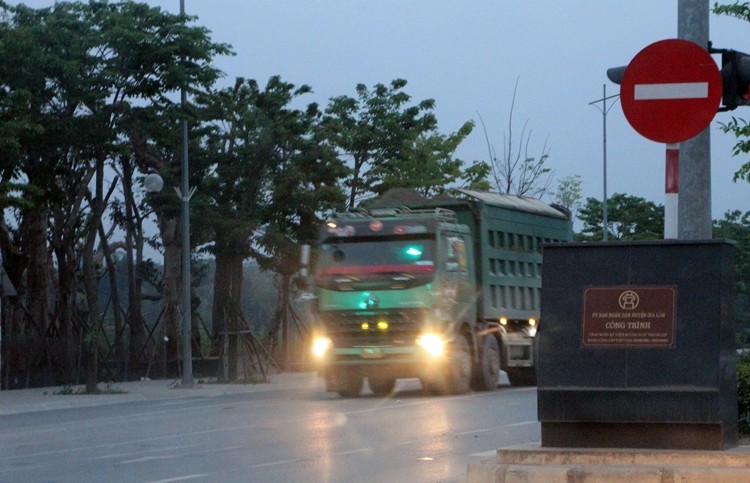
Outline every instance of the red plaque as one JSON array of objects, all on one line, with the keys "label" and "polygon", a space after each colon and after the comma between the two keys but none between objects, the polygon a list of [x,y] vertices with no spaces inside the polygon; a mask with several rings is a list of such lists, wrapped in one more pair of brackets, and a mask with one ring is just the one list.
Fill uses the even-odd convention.
[{"label": "red plaque", "polygon": [[614,286],[612,287],[590,287],[584,290],[583,310],[582,347],[649,348],[675,348],[675,318],[676,286]]}]

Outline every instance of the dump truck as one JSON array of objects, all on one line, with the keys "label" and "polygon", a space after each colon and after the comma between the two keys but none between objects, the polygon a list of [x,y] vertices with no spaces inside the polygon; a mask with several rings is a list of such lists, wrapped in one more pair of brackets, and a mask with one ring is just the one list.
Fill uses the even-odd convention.
[{"label": "dump truck", "polygon": [[326,391],[338,392],[342,397],[356,397],[363,391],[365,378],[373,394],[386,395],[392,392],[397,378],[419,378],[424,391],[440,394],[459,394],[474,390],[494,390],[498,385],[500,370],[505,371],[512,385],[535,385],[535,335],[543,321],[539,321],[542,281],[542,252],[545,244],[571,241],[572,225],[568,212],[531,198],[461,189],[456,197],[424,198],[388,202],[386,197],[362,209],[337,214],[324,222],[311,269],[312,356],[325,382]]}]

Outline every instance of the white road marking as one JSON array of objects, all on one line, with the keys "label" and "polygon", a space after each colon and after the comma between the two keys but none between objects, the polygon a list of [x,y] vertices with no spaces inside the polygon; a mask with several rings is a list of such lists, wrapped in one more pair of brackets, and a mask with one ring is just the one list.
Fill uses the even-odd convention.
[{"label": "white road marking", "polygon": [[527,425],[536,424],[539,422],[535,420],[530,420],[532,421],[526,421],[509,424],[505,427],[515,427]]},{"label": "white road marking", "polygon": [[690,82],[688,83],[666,83],[644,84],[635,84],[634,89],[634,100],[659,100],[682,99],[700,99],[708,97],[708,82]]},{"label": "white road marking", "polygon": [[457,435],[463,435],[476,434],[488,432],[493,431],[498,429],[500,428],[485,428],[483,429],[477,429],[471,430],[455,433]]},{"label": "white road marking", "polygon": [[[139,451],[134,451],[118,453],[111,453],[102,455],[94,456],[90,458],[94,460],[99,459],[120,458],[124,457],[129,456],[139,455],[144,453],[144,450],[137,450]],[[190,444],[192,445],[172,446],[168,447],[152,448],[147,451],[154,452],[164,452],[171,451],[182,450],[190,448],[201,448],[204,446],[200,444]]]},{"label": "white road marking", "polygon": [[183,481],[200,478],[204,478],[208,476],[207,474],[191,474],[193,475],[188,475],[177,477],[167,479],[157,480],[153,480],[146,483],[167,483],[172,482]]},{"label": "white road marking", "polygon": [[293,461],[291,460],[279,460],[281,461],[276,461],[272,462],[255,464],[250,466],[250,468],[261,468],[280,465],[285,464],[293,463]]},{"label": "white road marking", "polygon": [[156,456],[147,456],[139,458],[128,460],[123,461],[118,464],[131,464],[157,460],[162,460],[173,459],[179,456],[175,454],[170,455]]}]

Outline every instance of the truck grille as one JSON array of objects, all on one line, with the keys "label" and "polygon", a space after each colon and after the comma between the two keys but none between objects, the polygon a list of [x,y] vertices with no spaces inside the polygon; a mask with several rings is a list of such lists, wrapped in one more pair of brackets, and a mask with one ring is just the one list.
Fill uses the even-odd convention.
[{"label": "truck grille", "polygon": [[[422,327],[424,318],[424,310],[417,309],[413,310],[387,311],[375,313],[359,313],[350,311],[332,312],[321,315],[327,333],[337,347],[351,347],[363,345],[380,345],[403,346],[413,345],[417,334]],[[387,323],[387,328],[379,327],[378,323]]]}]

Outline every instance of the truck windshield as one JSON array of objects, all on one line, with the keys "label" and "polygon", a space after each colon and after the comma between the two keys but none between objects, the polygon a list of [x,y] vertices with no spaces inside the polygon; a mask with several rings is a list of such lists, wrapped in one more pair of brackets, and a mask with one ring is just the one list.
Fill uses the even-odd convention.
[{"label": "truck windshield", "polygon": [[428,238],[380,238],[337,239],[321,245],[317,266],[317,272],[322,275],[332,274],[401,272],[416,273],[434,273],[435,240]]}]

